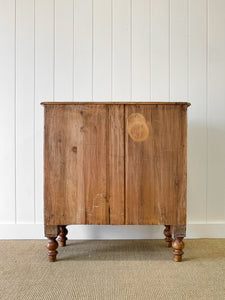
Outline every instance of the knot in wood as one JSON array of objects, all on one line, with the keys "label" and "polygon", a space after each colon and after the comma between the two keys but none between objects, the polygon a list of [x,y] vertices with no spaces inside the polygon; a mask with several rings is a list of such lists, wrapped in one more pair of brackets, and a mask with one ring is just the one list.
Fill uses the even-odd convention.
[{"label": "knot in wood", "polygon": [[133,113],[129,115],[127,119],[127,129],[128,133],[132,140],[136,141],[137,142],[145,141],[148,138],[149,134],[149,128],[146,121],[145,117],[142,114],[138,113]]},{"label": "knot in wood", "polygon": [[78,147],[74,146],[73,145],[72,150],[74,153],[77,153],[77,148]]}]

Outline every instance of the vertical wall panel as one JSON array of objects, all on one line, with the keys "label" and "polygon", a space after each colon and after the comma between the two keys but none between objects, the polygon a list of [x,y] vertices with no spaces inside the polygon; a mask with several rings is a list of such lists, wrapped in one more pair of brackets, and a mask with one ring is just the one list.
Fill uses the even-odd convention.
[{"label": "vertical wall panel", "polygon": [[189,80],[189,100],[192,105],[189,112],[188,145],[188,222],[206,222],[206,195],[207,173],[207,135],[206,112],[206,92],[207,88],[206,83],[206,73],[207,67],[206,63],[207,59],[207,19],[206,0],[189,0]]},{"label": "vertical wall panel", "polygon": [[73,53],[74,47],[73,35],[74,25],[73,13],[74,11],[73,4],[73,0],[69,0],[65,1],[61,0],[55,0],[55,57],[55,90],[54,97],[56,101],[73,101],[74,92],[73,88],[74,80],[74,69],[73,71],[74,61]]},{"label": "vertical wall panel", "polygon": [[111,1],[99,0],[93,0],[93,100],[97,101],[101,100],[105,101],[111,99]]},{"label": "vertical wall panel", "polygon": [[188,24],[188,0],[171,0],[170,5],[170,101],[183,101],[187,100],[188,94],[188,77],[187,73],[188,69]]},{"label": "vertical wall panel", "polygon": [[132,99],[137,101],[140,100],[145,101],[150,101],[150,0],[132,0]]},{"label": "vertical wall panel", "polygon": [[35,202],[36,212],[35,219],[36,223],[43,223],[43,130],[43,121],[44,109],[39,103],[43,101],[53,101],[53,73],[54,45],[53,35],[54,33],[54,0],[36,0],[35,3]]},{"label": "vertical wall panel", "polygon": [[131,0],[113,0],[112,12],[113,11],[113,29],[112,36],[113,34],[112,45],[113,52],[112,63],[112,96],[113,100],[118,101],[122,100],[123,101],[131,99],[131,80],[132,76],[131,71]]},{"label": "vertical wall panel", "polygon": [[15,54],[14,50],[15,46],[15,0],[0,0],[0,101],[1,105],[0,114],[0,138],[1,142],[0,159],[0,182],[1,200],[0,219],[0,223],[13,223],[15,220],[15,100],[15,89],[14,91],[15,83]]},{"label": "vertical wall panel", "polygon": [[34,223],[34,1],[28,0],[17,0],[16,3],[16,194],[17,202],[16,206],[17,220],[18,223]]},{"label": "vertical wall panel", "polygon": [[76,101],[92,100],[92,0],[74,0],[74,93]]},{"label": "vertical wall panel", "polygon": [[224,181],[225,177],[225,16],[225,2],[222,0],[209,0],[208,3],[208,101],[207,105],[208,133],[208,160],[207,203],[207,222],[225,222],[225,185]]},{"label": "vertical wall panel", "polygon": [[169,24],[170,19],[169,0],[156,0],[158,1],[151,0],[151,37],[151,49],[150,53],[151,57],[151,97],[152,101],[168,101],[170,94],[170,80],[169,76],[170,72],[170,28]]},{"label": "vertical wall panel", "polygon": [[105,100],[121,100],[190,101],[192,105],[189,110],[188,151],[188,221],[192,223],[225,223],[225,187],[224,183],[225,171],[225,120],[224,116],[225,108],[225,20],[224,16],[225,4],[223,0],[112,0],[108,1],[100,0],[0,0],[0,97],[1,101],[0,120],[0,136],[2,144],[0,159],[0,180],[1,200],[0,223],[43,223],[43,109],[40,105],[40,101]]}]

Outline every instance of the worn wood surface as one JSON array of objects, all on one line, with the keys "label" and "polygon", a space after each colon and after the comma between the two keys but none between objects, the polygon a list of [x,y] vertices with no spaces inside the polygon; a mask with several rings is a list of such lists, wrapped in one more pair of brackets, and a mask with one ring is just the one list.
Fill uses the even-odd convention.
[{"label": "worn wood surface", "polygon": [[45,149],[44,160],[45,170],[44,174],[45,214],[45,224],[52,225],[57,224],[61,225],[70,224],[124,224],[124,105],[117,105],[107,106],[103,105],[57,105],[55,106],[45,106]]},{"label": "worn wood surface", "polygon": [[188,104],[161,105],[155,104],[114,104],[110,105],[100,104],[78,104],[72,103],[66,105],[57,103],[57,105],[45,105],[45,189],[45,225],[83,224],[155,224],[186,225],[186,166],[187,136],[187,117],[186,112]]},{"label": "worn wood surface", "polygon": [[161,105],[181,105],[190,106],[191,104],[187,102],[146,102],[148,101],[143,102],[137,101],[139,102],[131,101],[133,102],[126,101],[122,102],[124,101],[117,102],[113,101],[102,102],[104,101],[91,101],[85,102],[86,101],[78,102],[80,101],[67,102],[63,102],[58,101],[54,102],[42,102],[41,105],[78,105],[78,104],[82,105],[86,104],[85,105],[89,104],[92,105],[104,105],[102,104],[109,105],[131,105],[129,104],[134,105],[134,104],[141,105],[156,105],[154,104]]},{"label": "worn wood surface", "polygon": [[[125,134],[125,151],[126,173],[125,224],[186,224],[186,162],[187,140],[187,123],[186,110],[187,106],[181,105],[129,105],[125,106],[126,133]],[[135,137],[131,135],[128,129],[133,126],[130,124],[131,116],[135,116],[138,114],[142,116],[142,125],[140,125],[140,116],[137,123],[137,118],[133,117]],[[138,136],[137,130],[140,130],[140,136],[145,137],[139,141]],[[146,123],[149,130],[148,136],[145,131]]]},{"label": "worn wood surface", "polygon": [[108,149],[107,153],[108,161],[108,166],[107,181],[109,201],[110,217],[110,224],[115,225],[124,224],[124,189],[125,191],[124,183],[124,179],[125,175],[124,170],[124,105],[111,105],[107,106],[108,114]]},{"label": "worn wood surface", "polygon": [[60,105],[55,106],[45,106],[45,135],[44,172],[45,218],[45,224],[57,224],[61,225],[70,224],[108,224],[108,207],[106,199],[106,113],[104,105],[93,106],[85,105],[70,106]]}]

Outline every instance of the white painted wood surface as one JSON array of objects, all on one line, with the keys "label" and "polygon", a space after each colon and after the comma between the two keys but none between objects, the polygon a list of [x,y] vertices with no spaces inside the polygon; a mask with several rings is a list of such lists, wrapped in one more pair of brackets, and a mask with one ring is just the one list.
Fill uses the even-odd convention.
[{"label": "white painted wood surface", "polygon": [[150,97],[150,60],[151,56],[150,51],[150,41],[151,43],[150,34],[150,6],[151,2],[148,0],[143,0],[141,1],[137,0],[133,0],[132,5],[132,38],[132,80],[131,84],[132,92],[132,101],[149,101]]},{"label": "white painted wood surface", "polygon": [[54,67],[54,99],[57,101],[72,101],[74,96],[74,39],[73,41],[74,33],[74,13],[73,0],[55,0],[54,3]]},{"label": "white painted wood surface", "polygon": [[16,0],[16,25],[15,54],[16,58],[15,67],[16,84],[15,88],[16,104],[16,114],[15,118],[16,122],[16,223],[22,224],[35,222],[34,179],[34,167],[35,163],[34,158],[34,125],[35,121],[34,104],[34,47],[35,43],[34,34],[34,0]]},{"label": "white painted wood surface", "polygon": [[54,0],[40,0],[35,2],[35,222],[39,224],[43,223],[43,156],[39,154],[43,152],[43,121],[44,123],[43,107],[40,106],[40,102],[48,99],[52,101],[54,100]]},{"label": "white painted wood surface", "polygon": [[207,110],[207,66],[206,62],[207,58],[207,8],[205,0],[195,1],[197,0],[189,0],[189,51],[188,66],[189,70],[188,79],[189,84],[188,89],[188,97],[192,104],[188,118],[189,123],[188,132],[188,199],[193,199],[192,201],[188,201],[188,215],[189,221],[206,223],[207,219],[206,211],[207,207],[207,142],[207,118],[206,114]]},{"label": "white painted wood surface", "polygon": [[213,223],[215,219],[218,222],[222,222],[225,217],[225,135],[225,1],[221,0],[211,0],[208,4],[208,51],[207,60],[208,64],[207,75],[207,80],[208,84],[207,91],[207,128],[208,156],[207,189],[207,220]]},{"label": "white painted wood surface", "polygon": [[150,10],[151,13],[150,18],[150,63],[150,73],[151,71],[150,80],[150,86],[151,99],[158,101],[168,101],[170,96],[170,12],[170,0],[160,0],[156,1],[152,0]]},{"label": "white painted wood surface", "polygon": [[[12,224],[7,238],[32,238],[32,231],[35,231],[35,237],[42,237],[43,209],[43,108],[38,104],[42,101],[104,100],[179,101],[189,101],[193,104],[189,109],[188,156],[188,220],[190,231],[187,237],[213,237],[219,229],[217,236],[224,237],[225,227],[225,116],[225,2],[221,0],[111,0],[107,1],[101,0],[0,0],[0,97],[1,101],[0,120],[0,135],[2,143],[0,159],[0,178],[1,200],[0,221],[1,225],[0,238],[7,232],[7,224]],[[125,236],[120,230],[104,228],[98,234],[94,226],[87,234],[87,229],[79,226],[80,238],[103,237],[110,229],[118,238]],[[141,228],[125,229],[133,239],[139,236]],[[19,228],[23,228],[24,235],[19,234]],[[74,229],[74,236],[69,236],[76,238],[78,232]]]},{"label": "white painted wood surface", "polygon": [[93,101],[110,101],[111,99],[111,62],[111,27],[112,23],[111,18],[111,1],[99,0],[93,0],[93,19],[92,23],[93,39],[93,45],[92,49],[93,53]]},{"label": "white painted wood surface", "polygon": [[92,99],[92,43],[92,0],[74,0],[74,100],[77,101],[91,101]]},{"label": "white painted wood surface", "polygon": [[0,223],[5,224],[14,223],[16,219],[16,214],[15,173],[15,127],[15,52],[15,4],[14,0],[6,1],[4,0],[0,0],[0,102],[1,106],[0,111],[0,137],[1,141],[0,164],[0,186],[1,196]]},{"label": "white painted wood surface", "polygon": [[131,25],[132,1],[128,0],[112,0],[112,99],[116,101],[128,101],[132,98],[131,83],[132,79],[131,66],[131,53],[132,49],[131,40]]}]

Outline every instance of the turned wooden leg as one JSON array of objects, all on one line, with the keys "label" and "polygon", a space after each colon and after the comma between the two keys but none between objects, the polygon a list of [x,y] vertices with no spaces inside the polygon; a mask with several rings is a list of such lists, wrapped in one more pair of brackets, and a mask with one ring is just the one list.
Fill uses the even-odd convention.
[{"label": "turned wooden leg", "polygon": [[60,225],[59,227],[59,231],[60,231],[58,240],[59,246],[63,247],[66,246],[66,242],[67,238],[66,236],[68,233],[68,229],[67,231],[66,225]]},{"label": "turned wooden leg", "polygon": [[186,235],[186,225],[172,225],[171,228],[172,233],[173,231],[174,238],[172,244],[174,257],[174,261],[179,262],[183,261],[182,260],[183,251],[181,250],[184,248],[184,244],[183,239]]},{"label": "turned wooden leg", "polygon": [[52,262],[56,261],[56,256],[58,252],[56,250],[58,247],[58,243],[56,240],[57,237],[59,233],[59,229],[58,225],[44,225],[45,231],[45,235],[48,239],[48,243],[47,245],[49,261]]},{"label": "turned wooden leg", "polygon": [[182,256],[184,252],[182,250],[184,247],[183,237],[177,237],[173,240],[172,245],[173,249],[174,259],[175,262],[181,262],[182,260]]},{"label": "turned wooden leg", "polygon": [[172,240],[173,242],[172,235],[170,229],[170,225],[165,225],[164,233],[165,237],[166,246],[169,247],[173,246],[172,245]]},{"label": "turned wooden leg", "polygon": [[58,248],[58,242],[56,241],[56,237],[48,237],[48,242],[47,246],[46,246],[48,250],[48,254],[49,260],[50,262],[54,262],[56,261],[56,257],[57,253],[58,253],[56,249]]}]

